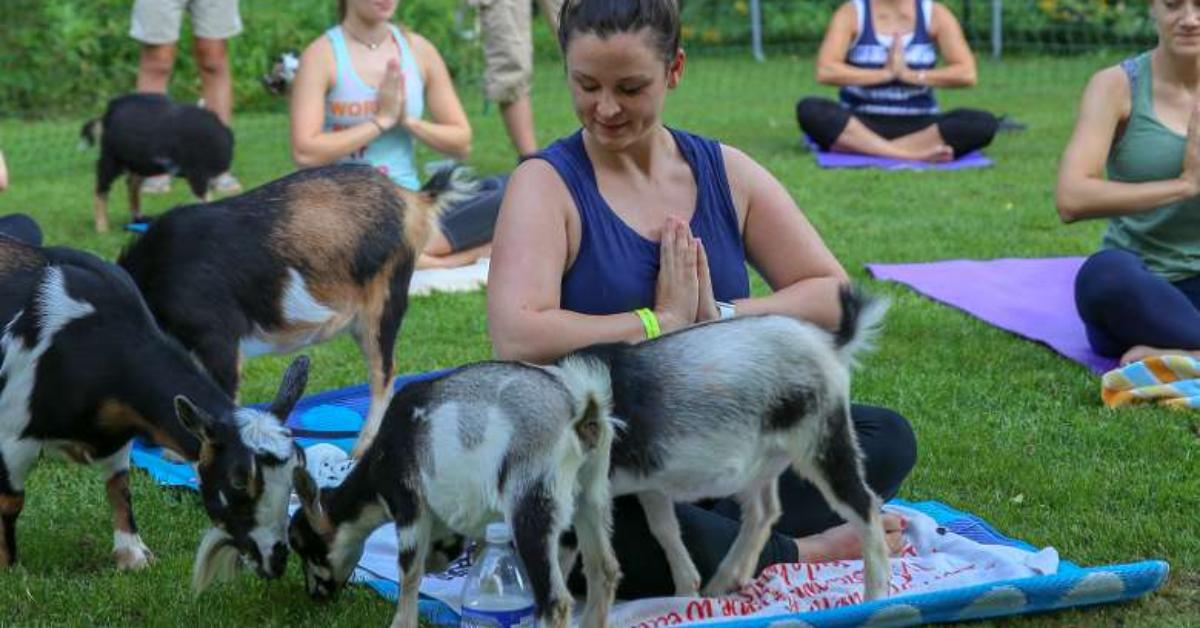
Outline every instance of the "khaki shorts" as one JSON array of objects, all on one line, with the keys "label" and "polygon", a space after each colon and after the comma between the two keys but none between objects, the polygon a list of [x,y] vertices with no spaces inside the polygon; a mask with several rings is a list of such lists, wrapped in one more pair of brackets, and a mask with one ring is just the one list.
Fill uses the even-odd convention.
[{"label": "khaki shorts", "polygon": [[[532,0],[471,0],[471,4],[478,7],[482,32],[485,61],[484,80],[486,97],[490,100],[505,105],[513,102],[528,94],[533,72],[533,50],[531,28]],[[538,0],[552,28],[556,30],[558,14],[563,0]]]},{"label": "khaki shorts", "polygon": [[135,0],[132,13],[131,36],[142,43],[155,45],[173,43],[178,40],[183,13],[186,9],[191,15],[193,32],[196,37],[208,39],[228,39],[240,33],[243,27],[238,8],[238,0]]}]

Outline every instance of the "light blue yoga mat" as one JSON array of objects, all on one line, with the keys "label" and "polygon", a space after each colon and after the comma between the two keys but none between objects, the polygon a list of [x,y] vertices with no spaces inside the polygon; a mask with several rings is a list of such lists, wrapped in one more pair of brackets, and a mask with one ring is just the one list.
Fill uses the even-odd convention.
[{"label": "light blue yoga mat", "polygon": [[[708,622],[704,625],[730,627],[777,625],[790,628],[808,626],[909,626],[932,622],[962,621],[1111,603],[1134,599],[1154,591],[1164,584],[1170,568],[1165,561],[1153,560],[1086,568],[1062,559],[1057,574],[1001,581],[927,593],[915,593],[861,604],[813,612]],[[288,422],[305,445],[324,440],[348,449],[370,401],[366,385],[318,393],[299,402]],[[1000,544],[1035,551],[1035,546],[1003,535],[981,518],[936,501],[910,502],[894,499],[892,503],[922,511],[950,531],[984,544]],[[138,444],[134,448],[133,463],[149,472],[159,484],[197,488],[190,465],[164,460],[157,449]],[[450,607],[434,599],[421,599],[421,613],[433,626],[458,626],[458,616]],[[365,582],[384,597],[395,600],[398,590],[397,582],[377,577]],[[409,382],[432,378],[447,371],[410,375],[397,380],[397,389]]]}]

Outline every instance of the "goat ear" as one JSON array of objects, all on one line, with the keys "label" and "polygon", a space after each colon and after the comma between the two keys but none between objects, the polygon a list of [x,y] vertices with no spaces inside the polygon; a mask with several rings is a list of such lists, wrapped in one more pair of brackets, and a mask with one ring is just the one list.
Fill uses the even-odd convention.
[{"label": "goat ear", "polygon": [[312,504],[319,504],[319,500],[320,490],[309,472],[302,466],[296,466],[293,471],[293,479],[296,492],[302,506],[307,507]]},{"label": "goat ear", "polygon": [[173,398],[177,417],[183,425],[203,442],[211,442],[213,438],[209,428],[213,420],[211,416],[196,406],[186,396],[180,395]]},{"label": "goat ear", "polygon": [[310,365],[308,356],[302,355],[293,360],[284,374],[275,399],[272,403],[269,410],[281,423],[285,423],[296,404],[303,394],[306,387]]},{"label": "goat ear", "polygon": [[320,498],[320,490],[315,481],[304,467],[296,467],[293,472],[293,478],[296,492],[300,502],[301,509],[309,524],[319,535],[326,536],[332,535],[332,527],[324,513]]}]

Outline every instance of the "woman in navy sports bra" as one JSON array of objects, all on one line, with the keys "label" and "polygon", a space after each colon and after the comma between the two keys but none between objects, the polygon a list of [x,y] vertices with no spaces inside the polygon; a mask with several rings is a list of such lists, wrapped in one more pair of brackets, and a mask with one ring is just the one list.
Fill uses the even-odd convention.
[{"label": "woman in navy sports bra", "polygon": [[[816,77],[821,84],[840,86],[839,101],[810,96],[797,102],[796,113],[801,130],[824,150],[828,150],[925,161],[946,161],[990,144],[998,127],[998,119],[988,112],[961,108],[942,114],[933,93],[933,87],[962,88],[976,85],[976,63],[957,19],[946,7],[932,0],[849,0],[834,14],[818,54]],[[939,51],[946,63],[936,68]]]},{"label": "woman in navy sports bra", "polygon": [[[840,316],[837,288],[848,280],[845,272],[783,187],[771,174],[742,152],[719,142],[664,126],[661,117],[667,92],[680,82],[686,60],[679,46],[679,16],[675,0],[572,0],[561,12],[559,39],[566,60],[567,82],[582,129],[527,160],[514,172],[498,219],[488,290],[489,329],[497,358],[547,362],[577,348],[600,342],[639,341],[652,332],[643,317],[654,318],[664,333],[719,316],[770,313],[791,315],[833,327]],[[856,533],[831,511],[815,488],[788,472],[781,480],[783,515],[758,564],[860,556]],[[894,496],[916,460],[915,438],[906,419],[887,409],[855,405],[852,413],[870,484],[884,499]],[[669,567],[649,530],[636,496],[615,500],[614,546],[625,569],[620,592],[625,598],[673,593]],[[739,530],[738,512],[731,499],[676,506],[684,541],[703,578],[711,576]],[[746,261],[754,265],[774,291],[770,295],[751,297]],[[903,520],[885,515],[889,542],[898,547]]]}]

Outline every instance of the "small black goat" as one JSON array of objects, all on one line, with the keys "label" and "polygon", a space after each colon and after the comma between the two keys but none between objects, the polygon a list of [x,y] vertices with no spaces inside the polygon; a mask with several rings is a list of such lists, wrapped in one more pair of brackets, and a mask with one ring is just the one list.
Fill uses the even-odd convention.
[{"label": "small black goat", "polygon": [[565,628],[570,624],[572,601],[559,566],[559,536],[573,524],[583,557],[589,591],[581,625],[604,626],[620,573],[609,542],[610,518],[607,475],[613,433],[606,368],[598,362],[578,359],[545,368],[516,363],[490,362],[468,366],[435,380],[406,385],[391,402],[377,439],[339,487],[321,492],[305,469],[297,467],[295,481],[302,508],[293,515],[288,541],[302,561],[307,592],[317,598],[330,597],[345,584],[361,554],[368,534],[387,521],[394,521],[398,536],[401,588],[393,626],[417,627],[417,591],[431,544],[449,531],[481,539],[487,523],[503,518],[513,529],[516,548],[529,572],[541,625]]},{"label": "small black goat", "polygon": [[[133,516],[128,473],[132,437],[141,436],[196,462],[205,510],[216,525],[206,546],[233,547],[265,577],[279,577],[286,563],[285,525],[293,468],[300,458],[282,422],[304,390],[308,367],[306,358],[297,359],[285,375],[275,402],[267,412],[237,406],[173,339],[160,332],[133,282],[123,270],[87,254],[63,248],[39,248],[0,236],[0,467],[0,569],[17,560],[16,523],[25,503],[24,482],[41,449],[60,450],[79,462],[93,462],[102,467],[114,526],[114,551],[118,569],[141,569],[154,558],[140,537]],[[210,551],[201,551],[197,560],[197,573],[210,573]]]},{"label": "small black goat", "polygon": [[210,180],[229,170],[233,157],[234,139],[232,131],[211,111],[192,105],[174,103],[166,95],[153,93],[135,93],[118,97],[110,101],[102,118],[90,120],[82,126],[81,137],[86,144],[100,144],[100,155],[97,161],[94,216],[96,232],[106,232],[108,228],[107,198],[114,180],[126,171],[131,216],[140,219],[140,185],[145,177],[169,173],[186,178],[192,192],[199,198],[207,198]]},{"label": "small black goat", "polygon": [[842,318],[836,334],[786,316],[746,316],[699,325],[638,344],[609,344],[583,349],[570,356],[602,360],[608,366],[613,389],[613,416],[625,423],[612,447],[611,495],[637,494],[652,532],[665,551],[678,595],[695,595],[702,582],[683,543],[672,503],[733,496],[741,507],[742,524],[737,538],[703,593],[709,597],[735,591],[753,578],[757,559],[779,514],[778,477],[788,467],[813,483],[841,516],[860,527],[865,563],[866,600],[886,595],[889,575],[888,556],[877,498],[866,483],[849,411],[850,371],[854,354],[868,346],[888,304],[847,288],[841,291]]},{"label": "small black goat", "polygon": [[369,165],[334,165],[300,171],[240,195],[207,204],[176,207],[159,218],[121,256],[118,263],[132,275],[161,326],[192,352],[227,393],[236,395],[241,357],[271,352],[284,353],[324,340],[350,327],[368,363],[371,398],[368,416],[353,455],[360,456],[377,429],[393,389],[393,353],[401,323],[408,306],[408,286],[417,260],[443,204],[455,201],[470,185],[451,168],[437,173],[419,193],[401,189]]}]

